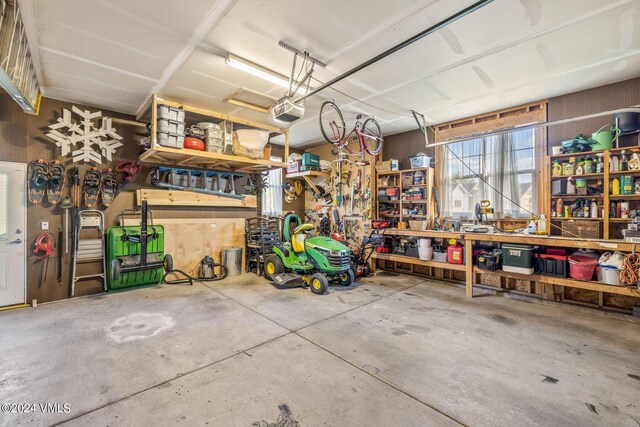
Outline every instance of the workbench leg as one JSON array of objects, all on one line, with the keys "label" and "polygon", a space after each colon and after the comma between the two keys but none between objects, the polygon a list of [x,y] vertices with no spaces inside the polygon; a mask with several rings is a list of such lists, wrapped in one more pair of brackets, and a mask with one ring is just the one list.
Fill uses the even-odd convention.
[{"label": "workbench leg", "polygon": [[466,288],[466,297],[472,298],[473,296],[474,275],[473,272],[473,246],[471,240],[465,240],[465,254]]}]

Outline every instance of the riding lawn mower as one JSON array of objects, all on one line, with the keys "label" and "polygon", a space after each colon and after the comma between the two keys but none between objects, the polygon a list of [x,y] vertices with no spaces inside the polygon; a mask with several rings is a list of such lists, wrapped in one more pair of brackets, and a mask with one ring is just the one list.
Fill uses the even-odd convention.
[{"label": "riding lawn mower", "polygon": [[278,285],[287,287],[308,286],[314,294],[323,294],[328,289],[329,281],[336,280],[341,286],[350,286],[356,278],[350,266],[350,251],[348,247],[328,237],[315,236],[309,238],[308,233],[314,229],[314,225],[309,223],[303,224],[299,216],[292,214],[287,214],[281,224],[282,244],[272,247],[273,252],[265,257],[264,265],[265,277]]}]

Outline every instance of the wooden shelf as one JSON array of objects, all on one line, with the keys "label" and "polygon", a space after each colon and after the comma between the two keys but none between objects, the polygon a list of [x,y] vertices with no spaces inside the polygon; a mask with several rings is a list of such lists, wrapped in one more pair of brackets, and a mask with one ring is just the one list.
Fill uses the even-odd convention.
[{"label": "wooden shelf", "polygon": [[640,290],[631,288],[627,288],[623,286],[614,286],[592,281],[582,281],[570,278],[563,278],[536,274],[530,275],[507,272],[500,270],[493,272],[479,269],[478,267],[474,267],[473,273],[493,275],[522,280],[534,281],[539,283],[543,283],[560,286],[564,286],[608,293],[630,296],[640,297]]},{"label": "wooden shelf", "polygon": [[630,170],[626,171],[613,171],[609,172],[609,175],[612,176],[631,175],[640,175],[640,170]]},{"label": "wooden shelf", "polygon": [[573,220],[578,221],[603,221],[604,219],[605,218],[600,218],[580,217],[551,217],[551,220],[562,221],[569,221]]},{"label": "wooden shelf", "polygon": [[592,179],[598,178],[602,178],[604,177],[604,173],[588,173],[590,174],[572,175],[552,176],[551,178],[552,180],[563,179],[574,178],[572,179],[581,178],[594,178]]},{"label": "wooden shelf", "polygon": [[197,168],[249,173],[260,172],[276,168],[286,168],[286,163],[260,159],[253,159],[246,157],[187,149],[182,149],[162,146],[157,143],[157,112],[160,105],[181,109],[185,111],[187,118],[212,120],[216,122],[223,121],[229,121],[234,123],[234,127],[259,129],[275,134],[284,135],[285,140],[283,157],[287,159],[289,152],[289,133],[287,129],[279,128],[269,124],[255,122],[205,109],[187,105],[177,101],[166,99],[154,94],[146,104],[141,108],[138,117],[139,121],[143,116],[145,121],[151,121],[151,147],[139,156],[139,161],[154,164],[163,164],[176,167],[197,167]]},{"label": "wooden shelf", "polygon": [[633,218],[609,218],[609,221],[612,222],[624,223],[631,222],[635,219]]},{"label": "wooden shelf", "polygon": [[405,204],[426,204],[428,200],[422,199],[418,200],[403,200],[401,201]]},{"label": "wooden shelf", "polygon": [[140,205],[142,200],[146,200],[150,206],[174,206],[221,207],[248,208],[256,209],[257,205],[256,195],[247,195],[242,199],[238,199],[194,192],[186,190],[186,191],[162,189],[145,189],[136,190],[136,196],[137,204]]},{"label": "wooden shelf", "polygon": [[611,199],[625,199],[629,198],[632,199],[636,199],[640,198],[640,194],[622,194],[616,195],[610,194],[609,197]]},{"label": "wooden shelf", "polygon": [[181,149],[159,146],[154,148],[150,148],[139,156],[139,161],[147,163],[171,165],[178,167],[195,167],[207,169],[224,170],[249,173],[263,171],[275,168],[286,168],[286,163],[269,161],[260,159],[252,159],[238,156],[187,149]]},{"label": "wooden shelf", "polygon": [[326,171],[303,171],[305,172],[300,172],[296,173],[286,174],[286,178],[289,179],[304,179],[304,177],[323,177],[327,178],[331,176],[330,172]]},{"label": "wooden shelf", "polygon": [[463,264],[451,264],[446,262],[432,261],[434,260],[427,261],[421,260],[418,258],[405,256],[401,255],[391,254],[378,253],[374,252],[371,258],[389,261],[405,263],[417,265],[421,265],[431,267],[440,268],[458,271],[466,271],[466,266]]},{"label": "wooden shelf", "polygon": [[569,195],[563,194],[565,195],[551,195],[551,199],[556,199],[560,198],[568,200],[575,199],[594,198],[599,199],[597,198],[602,198],[605,196],[601,194],[599,195]]}]

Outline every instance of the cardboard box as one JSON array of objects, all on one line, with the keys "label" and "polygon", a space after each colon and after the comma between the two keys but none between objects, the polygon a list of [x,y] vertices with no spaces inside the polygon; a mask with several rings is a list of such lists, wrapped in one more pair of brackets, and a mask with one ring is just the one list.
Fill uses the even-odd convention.
[{"label": "cardboard box", "polygon": [[295,161],[290,161],[287,166],[287,172],[288,174],[295,173],[299,173],[300,171],[301,162],[299,161],[297,161],[293,160]]},{"label": "cardboard box", "polygon": [[398,160],[390,159],[392,160],[377,162],[376,165],[376,171],[379,173],[386,172],[395,171],[399,170],[399,165]]}]

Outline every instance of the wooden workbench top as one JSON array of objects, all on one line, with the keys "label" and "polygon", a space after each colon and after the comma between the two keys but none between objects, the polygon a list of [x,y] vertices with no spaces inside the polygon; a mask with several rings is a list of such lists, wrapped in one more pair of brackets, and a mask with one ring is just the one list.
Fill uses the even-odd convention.
[{"label": "wooden workbench top", "polygon": [[477,241],[526,244],[533,245],[567,247],[570,248],[580,248],[602,250],[616,250],[629,252],[633,250],[633,244],[618,240],[579,239],[557,236],[533,235],[506,233],[467,233],[430,230],[423,231],[413,230],[383,229],[380,234],[392,236],[407,236],[431,238],[453,239]]}]

